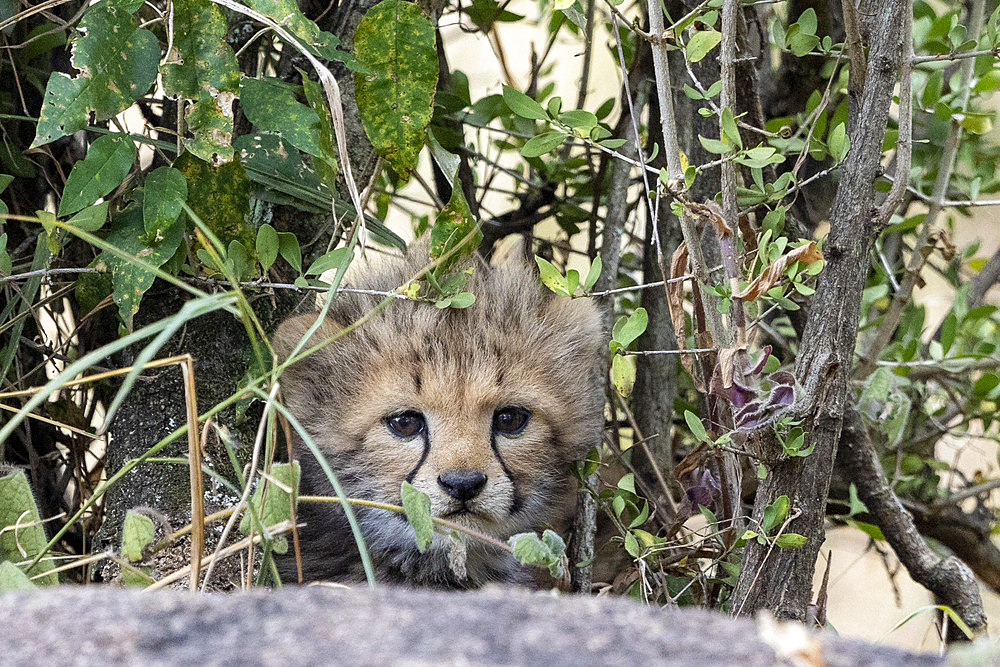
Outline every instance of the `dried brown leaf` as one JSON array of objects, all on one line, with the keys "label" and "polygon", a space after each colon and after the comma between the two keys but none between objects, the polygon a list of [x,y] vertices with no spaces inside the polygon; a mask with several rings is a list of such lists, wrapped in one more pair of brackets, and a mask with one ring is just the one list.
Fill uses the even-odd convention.
[{"label": "dried brown leaf", "polygon": [[788,266],[797,261],[808,263],[822,260],[823,256],[815,242],[811,242],[794,249],[783,255],[776,260],[761,274],[748,285],[744,290],[734,293],[734,297],[746,301],[755,299],[776,285],[781,279]]}]

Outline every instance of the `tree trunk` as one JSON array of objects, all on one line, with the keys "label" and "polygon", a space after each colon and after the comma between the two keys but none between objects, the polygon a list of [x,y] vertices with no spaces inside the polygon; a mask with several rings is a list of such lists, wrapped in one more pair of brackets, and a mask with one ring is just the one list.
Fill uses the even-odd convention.
[{"label": "tree trunk", "polygon": [[[810,602],[815,561],[824,538],[825,505],[844,414],[856,342],[861,297],[869,267],[869,251],[880,230],[874,218],[874,182],[879,172],[882,148],[901,49],[900,34],[906,3],[901,0],[882,0],[869,9],[872,20],[867,73],[851,70],[851,79],[865,75],[858,116],[850,134],[851,146],[830,214],[831,233],[825,251],[827,263],[813,300],[794,373],[801,389],[794,408],[806,432],[805,447],[815,446],[810,456],[782,460],[768,466],[767,477],[760,482],[755,500],[752,525],[761,523],[765,508],[782,495],[789,496],[794,518],[786,530],[806,536],[806,545],[798,549],[780,549],[751,540],[747,543],[732,606],[734,614],[751,613],[766,607],[780,618],[804,620]],[[781,455],[772,435],[764,445],[766,459]]]}]

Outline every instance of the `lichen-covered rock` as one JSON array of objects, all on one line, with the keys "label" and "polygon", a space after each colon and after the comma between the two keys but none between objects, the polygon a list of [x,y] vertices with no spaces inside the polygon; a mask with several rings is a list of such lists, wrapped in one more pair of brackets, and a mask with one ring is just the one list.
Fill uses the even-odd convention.
[{"label": "lichen-covered rock", "polygon": [[[93,586],[49,588],[0,596],[0,664],[130,665],[440,665],[730,665],[821,664],[831,667],[839,665],[941,665],[939,658],[846,640],[827,633],[790,632],[700,610],[648,607],[623,599],[560,596],[498,587],[465,594],[401,589],[368,590],[315,587],[225,595],[200,595],[178,592],[147,593]],[[792,656],[812,662],[787,662]]]}]

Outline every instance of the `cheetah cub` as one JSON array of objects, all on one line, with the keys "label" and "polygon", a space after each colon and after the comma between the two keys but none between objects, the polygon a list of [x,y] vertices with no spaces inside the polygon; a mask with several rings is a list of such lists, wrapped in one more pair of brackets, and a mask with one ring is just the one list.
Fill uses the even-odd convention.
[{"label": "cheetah cub", "polygon": [[[321,449],[348,496],[400,505],[401,482],[407,481],[430,497],[432,513],[505,542],[514,533],[564,526],[575,489],[569,466],[600,442],[603,422],[603,398],[600,368],[602,337],[598,308],[588,299],[561,298],[541,287],[535,272],[522,260],[511,260],[496,268],[477,261],[466,288],[477,296],[474,305],[465,309],[439,309],[429,303],[397,299],[348,334],[288,368],[281,378],[285,403]],[[451,588],[475,588],[492,581],[530,584],[532,574],[507,553],[481,541],[467,539],[463,567],[452,568],[454,544],[451,537],[437,533],[429,550],[419,553],[411,526],[402,514],[354,506],[379,581]],[[361,561],[343,510],[335,504],[303,503],[299,510],[304,576],[308,580],[362,581]],[[350,286],[373,290],[393,290],[410,279],[427,263],[426,244],[419,244],[405,257],[368,271]],[[382,297],[343,293],[337,298],[311,342],[322,341],[370,311]],[[334,495],[327,478],[300,440],[293,443],[302,467],[301,494]],[[286,358],[316,319],[315,313],[286,319],[274,337],[279,357]],[[280,566],[283,580],[294,581],[295,564],[287,556]]]}]

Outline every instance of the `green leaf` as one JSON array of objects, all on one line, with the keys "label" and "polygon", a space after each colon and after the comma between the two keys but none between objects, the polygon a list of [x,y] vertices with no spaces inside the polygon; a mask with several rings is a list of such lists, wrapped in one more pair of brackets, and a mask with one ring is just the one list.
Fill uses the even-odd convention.
[{"label": "green leaf", "polygon": [[426,551],[433,541],[433,522],[431,516],[431,506],[429,496],[417,489],[408,482],[404,481],[401,487],[402,504],[409,522],[414,529],[417,548],[422,553]]},{"label": "green leaf", "polygon": [[725,142],[718,140],[698,135],[698,140],[707,151],[714,154],[725,154],[730,152],[733,150],[733,146]]},{"label": "green leaf", "polygon": [[232,146],[234,115],[233,103],[239,92],[239,69],[235,54],[225,40],[228,28],[225,16],[220,7],[208,0],[178,0],[173,3],[173,50],[168,56],[168,62],[161,67],[164,89],[168,96],[190,100],[185,109],[185,126],[195,136],[182,139],[186,149],[205,161],[216,164],[231,160],[234,154]]},{"label": "green leaf", "polygon": [[594,258],[583,284],[583,288],[585,292],[589,292],[597,282],[603,268],[601,257],[599,255]]},{"label": "green leaf", "polygon": [[451,297],[448,301],[448,307],[459,309],[464,309],[474,304],[476,300],[475,294],[468,292],[461,292]]},{"label": "green leaf", "polygon": [[303,90],[308,104],[319,120],[317,141],[320,151],[319,159],[315,163],[320,177],[328,186],[336,183],[339,166],[337,162],[337,150],[335,144],[335,132],[331,113],[321,84],[311,80],[306,72],[299,70],[302,77]]},{"label": "green leaf", "polygon": [[301,273],[302,267],[302,260],[300,247],[296,236],[290,232],[278,232],[279,244],[279,253],[296,271]]},{"label": "green leaf", "polygon": [[256,251],[264,273],[272,266],[278,255],[280,244],[278,234],[274,228],[268,224],[263,224],[258,231],[256,239]]},{"label": "green leaf", "polygon": [[355,75],[356,100],[365,130],[375,149],[404,180],[415,167],[433,112],[433,101],[438,78],[438,65],[434,26],[415,4],[401,0],[384,0],[366,13],[354,36],[355,55],[369,73]]},{"label": "green leaf", "polygon": [[731,109],[727,107],[722,110],[720,124],[721,122],[721,135],[728,143],[736,146],[742,149],[742,141],[734,115]]},{"label": "green leaf", "polygon": [[853,520],[848,523],[850,523],[867,535],[873,539],[879,541],[886,541],[885,537],[880,528],[876,525],[860,521]]},{"label": "green leaf", "polygon": [[722,36],[720,32],[713,30],[702,30],[694,33],[689,40],[685,48],[686,57],[688,62],[693,63],[699,62],[702,59],[716,46],[721,42]]},{"label": "green leaf", "polygon": [[580,132],[582,136],[589,136],[591,130],[598,125],[598,120],[595,114],[591,112],[583,110],[571,110],[558,115],[559,121]]},{"label": "green leaf", "polygon": [[566,279],[556,267],[542,257],[535,256],[535,260],[540,272],[540,278],[543,284],[556,294],[562,296],[570,296]]},{"label": "green leaf", "polygon": [[684,416],[690,431],[698,440],[709,444],[713,444],[713,440],[709,437],[705,428],[702,422],[694,413],[686,410]]},{"label": "green leaf", "polygon": [[0,561],[0,594],[12,591],[36,589],[35,585],[12,561]]},{"label": "green leaf", "polygon": [[808,35],[815,35],[817,28],[817,15],[814,9],[811,7],[802,12],[797,21],[800,31]]},{"label": "green leaf", "polygon": [[[292,496],[286,488],[291,490],[297,497],[301,474],[299,462],[295,460],[294,464],[282,463],[274,464],[271,469],[270,476],[278,485],[269,480],[266,484],[258,484],[250,501],[254,509],[254,513],[245,513],[238,528],[244,535],[249,535],[252,530],[259,532],[265,528],[291,519]],[[287,539],[275,540],[274,550],[279,553],[287,553]],[[253,521],[254,514],[259,518],[261,525]]]},{"label": "green leaf", "polygon": [[521,154],[525,157],[538,157],[550,152],[561,145],[568,135],[562,131],[552,130],[533,137],[527,141],[521,150]]},{"label": "green leaf", "polygon": [[[26,476],[22,471],[15,471],[0,476],[0,561],[19,561],[33,558],[43,550],[47,542],[36,503]],[[54,568],[50,560],[43,559],[30,571],[24,574],[31,576],[47,573]],[[54,585],[58,583],[57,574],[49,573],[35,580],[40,586]]]},{"label": "green leaf", "polygon": [[566,275],[567,292],[571,295],[574,295],[580,283],[580,273],[575,269],[568,269]]},{"label": "green leaf", "polygon": [[126,515],[124,522],[122,536],[122,555],[131,562],[139,562],[143,560],[143,550],[154,541],[155,526],[151,518],[141,513],[129,510]]},{"label": "green leaf", "polygon": [[188,205],[226,248],[234,240],[238,240],[245,248],[255,249],[256,230],[249,222],[251,184],[245,169],[239,161],[232,161],[215,167],[186,151],[176,159],[173,166],[181,171],[187,180],[188,188]]},{"label": "green leaf", "polygon": [[509,537],[508,544],[513,548],[515,557],[523,563],[547,567],[552,577],[557,578],[563,576],[563,569],[562,560],[565,553],[565,544],[560,536],[553,531],[546,529],[540,539],[536,533],[520,533]]},{"label": "green leaf", "polygon": [[762,529],[765,534],[769,532],[783,522],[788,514],[790,507],[790,502],[787,495],[781,495],[765,508],[762,519]]},{"label": "green leaf", "polygon": [[647,312],[644,308],[639,307],[630,315],[625,323],[613,334],[614,340],[620,343],[623,347],[628,345],[644,333],[648,324],[648,316]]},{"label": "green leaf", "polygon": [[0,234],[0,273],[10,275],[12,271],[12,261],[6,248],[7,244],[7,234]]},{"label": "green leaf", "polygon": [[92,232],[101,229],[107,220],[109,203],[107,201],[87,207],[72,217],[66,223],[75,228],[83,231]]},{"label": "green leaf", "polygon": [[271,18],[289,30],[312,54],[327,59],[342,62],[354,72],[365,70],[352,54],[336,49],[340,42],[337,36],[321,30],[317,25],[300,11],[295,0],[246,0],[246,5]]},{"label": "green leaf", "polygon": [[641,550],[638,542],[634,535],[629,531],[625,536],[624,542],[626,550],[633,557],[637,558],[641,555]]},{"label": "green leaf", "polygon": [[630,396],[635,383],[636,371],[636,365],[635,358],[622,355],[614,355],[612,359],[611,372],[612,381],[616,389],[622,397],[626,397]]},{"label": "green leaf", "polygon": [[337,248],[317,258],[305,272],[305,275],[319,275],[331,269],[338,269],[342,264],[346,255],[350,252],[350,248],[346,247]]},{"label": "green leaf", "polygon": [[548,115],[539,103],[530,97],[519,91],[509,86],[503,85],[503,99],[509,109],[515,114],[523,118],[534,120],[548,120]]},{"label": "green leaf", "polygon": [[836,163],[842,162],[847,153],[849,146],[849,141],[846,135],[846,123],[839,123],[831,129],[827,141],[829,150]]},{"label": "green leaf", "polygon": [[634,495],[636,494],[634,483],[634,473],[627,473],[621,477],[617,485],[617,487]]},{"label": "green leaf", "polygon": [[483,237],[478,225],[471,212],[461,187],[453,187],[448,205],[437,215],[430,237],[430,258],[437,259],[448,255],[447,259],[440,262],[434,270],[435,277],[442,277],[454,266],[477,249]]},{"label": "green leaf", "polygon": [[785,533],[776,537],[775,544],[778,548],[785,549],[794,549],[801,548],[806,543],[807,539],[804,535],[793,533]]},{"label": "green leaf", "polygon": [[187,182],[183,174],[179,170],[165,166],[160,167],[148,174],[143,194],[143,219],[145,231],[151,235],[162,234],[164,230],[175,223],[187,198]]},{"label": "green leaf", "polygon": [[152,32],[137,27],[132,15],[141,4],[125,0],[105,0],[88,8],[77,29],[84,35],[75,39],[71,51],[71,64],[81,72],[74,78],[59,72],[52,72],[48,81],[32,148],[43,145],[84,128],[90,111],[96,111],[98,120],[107,119],[127,108],[147,91],[156,77],[160,51],[159,42]]},{"label": "green leaf", "polygon": [[177,223],[168,228],[162,236],[151,239],[145,232],[140,207],[132,206],[114,217],[108,242],[132,257],[131,262],[106,251],[101,257],[111,273],[114,301],[118,305],[120,318],[127,328],[132,329],[132,318],[138,310],[142,295],[154,283],[155,275],[143,265],[159,268],[172,257],[183,240],[184,226]]},{"label": "green leaf", "polygon": [[320,145],[320,119],[313,109],[297,100],[291,87],[280,80],[268,77],[263,79],[244,78],[241,83],[240,102],[247,117],[259,130],[277,132],[292,145],[302,151],[315,156],[324,155]]},{"label": "green leaf", "polygon": [[118,132],[100,137],[93,142],[88,150],[85,159],[75,163],[67,179],[58,211],[59,216],[70,215],[94,203],[120,185],[129,172],[137,154],[132,138]]},{"label": "green leaf", "polygon": [[856,514],[867,513],[868,509],[864,502],[860,500],[856,485],[852,482],[849,487],[849,516],[855,516]]}]

